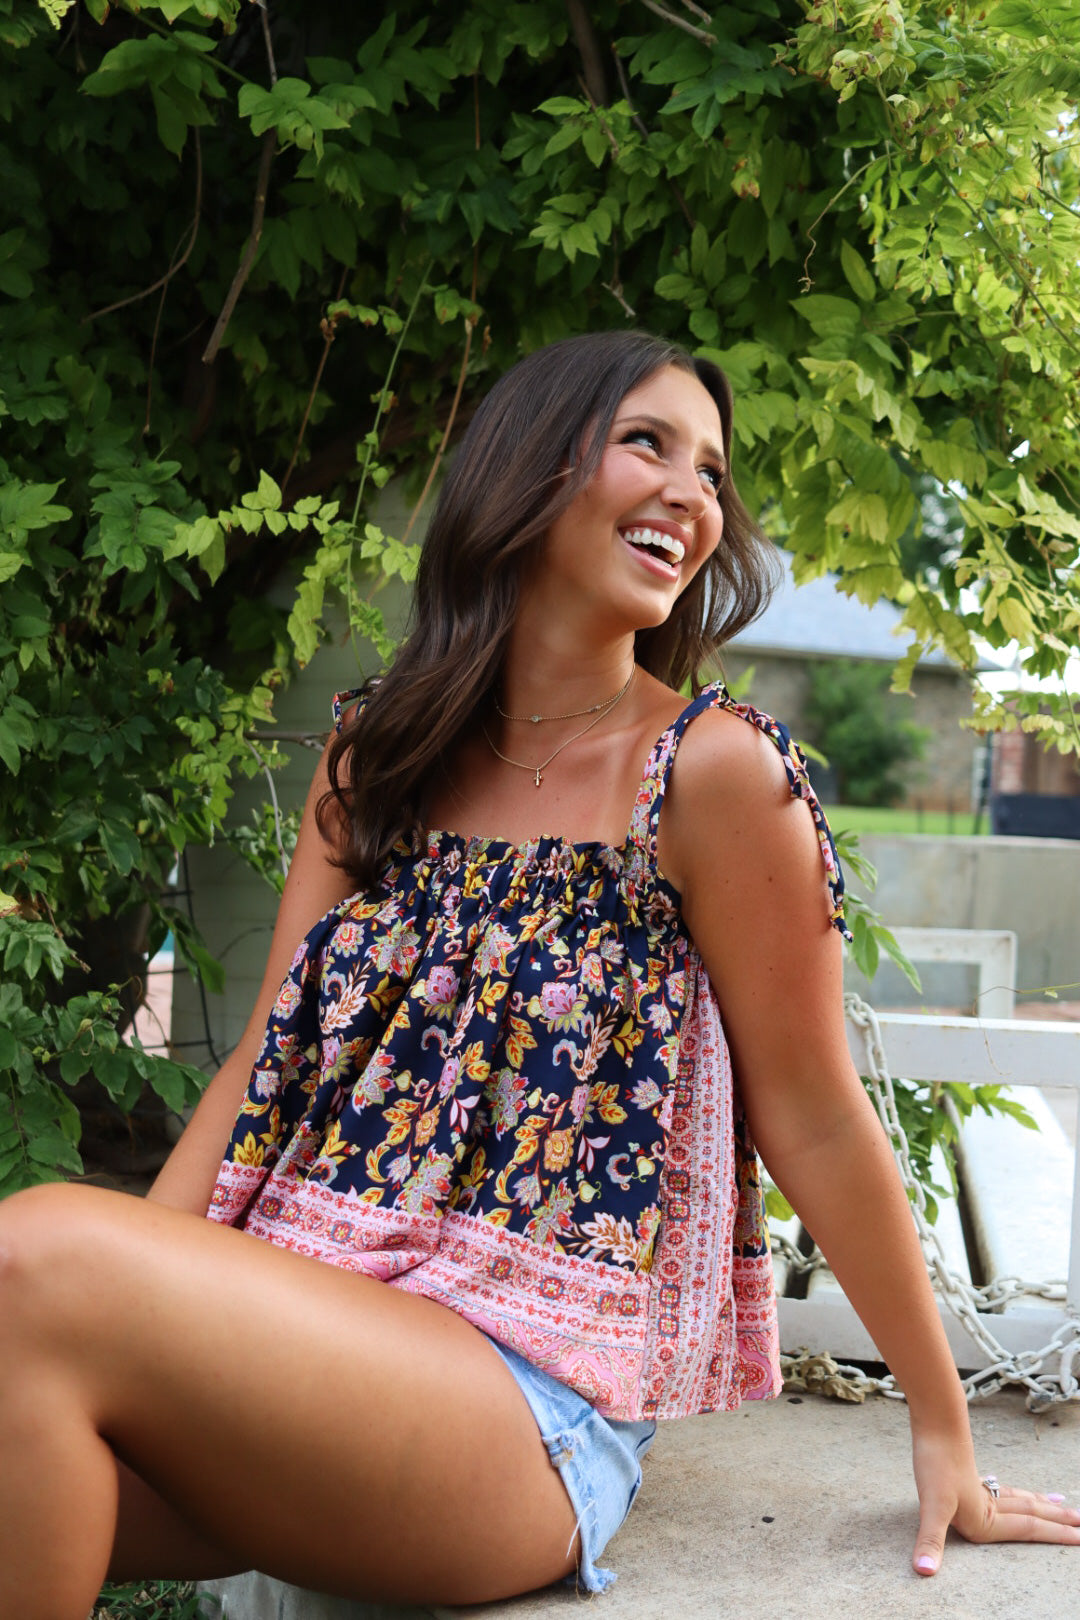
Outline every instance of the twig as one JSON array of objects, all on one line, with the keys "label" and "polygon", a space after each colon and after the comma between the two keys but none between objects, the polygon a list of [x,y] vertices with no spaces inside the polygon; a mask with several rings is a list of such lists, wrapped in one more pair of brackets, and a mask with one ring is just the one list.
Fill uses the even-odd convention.
[{"label": "twig", "polygon": [[[476,319],[470,315],[466,320],[466,338],[455,393],[441,440],[421,493],[414,506],[402,538],[402,543],[406,544],[434,482],[451,434],[463,391]],[[472,284],[469,301],[475,303],[478,281],[478,244],[474,249]]]},{"label": "twig", "polygon": [[209,341],[202,355],[203,364],[210,364],[215,360],[237,301],[252,268],[260,244],[264,221],[270,170],[277,144],[277,131],[271,127],[263,136],[253,211],[251,231],[238,267]]},{"label": "twig", "polygon": [[694,3],[694,0],[682,0],[685,9],[689,11],[707,24],[711,24],[713,19],[708,12]]},{"label": "twig", "polygon": [[380,389],[375,417],[371,433],[373,437],[366,442],[364,460],[361,466],[360,478],[351,519],[351,527],[356,526],[381,420],[391,401],[390,385],[403,347],[421,298],[427,289],[428,279],[433,263],[433,258],[429,256],[419,285],[414,295],[399,332],[382,388]]},{"label": "twig", "polygon": [[613,46],[613,54],[623,96],[629,110],[632,121],[642,136],[647,139],[650,133],[646,124],[634,107],[622,60]]},{"label": "twig", "polygon": [[[270,170],[277,143],[276,129],[269,129],[264,134],[258,173],[251,231],[234,278],[202,358],[204,364],[210,364],[215,360],[237,301],[252,268],[259,248],[264,222]],[[278,76],[269,21],[268,0],[255,0],[259,7],[271,87],[277,84]]]},{"label": "twig", "polygon": [[[297,461],[313,405],[336,333],[336,321],[324,318],[321,324],[324,337],[324,346],[305,407],[293,452],[282,482],[282,493],[286,491]],[[335,302],[342,298],[348,271],[347,267],[343,269],[335,297]]]},{"label": "twig", "polygon": [[825,206],[807,229],[806,235],[811,245],[804,261],[802,277],[800,283],[801,292],[809,292],[814,283],[809,273],[809,263],[816,250],[817,242],[812,233],[848,189],[870,168],[876,159],[871,159],[852,175],[838,191],[830,197]]},{"label": "twig", "polygon": [[182,254],[178,259],[174,257],[167,272],[151,285],[142,290],[95,311],[90,312],[83,317],[81,324],[85,324],[142,300],[156,291],[165,289],[172,278],[183,267],[193,250],[200,226],[203,175],[200,132],[197,125],[193,130],[196,165],[196,182],[194,215]]},{"label": "twig", "polygon": [[608,101],[607,85],[603,58],[592,22],[583,0],[567,0],[567,8],[571,29],[581,60],[589,97],[594,104],[606,105]]},{"label": "twig", "polygon": [[269,14],[267,0],[255,0],[261,14],[261,21],[265,47],[267,56],[271,87],[275,86],[278,80],[278,76],[275,59],[269,22]]},{"label": "twig", "polygon": [[711,33],[699,28],[682,18],[668,11],[655,0],[640,0],[645,7],[668,23],[706,44],[714,46],[717,42],[716,36]]},{"label": "twig", "polygon": [[[633,123],[643,138],[648,139],[650,133],[647,126],[634,107],[624,67],[621,59],[613,46],[613,53],[621,89]],[[688,207],[680,188],[674,180],[668,177],[668,184],[679,207],[691,230],[695,228],[696,222]]]},{"label": "twig", "polygon": [[615,160],[619,161],[620,153],[618,143],[601,107],[594,98],[586,80],[583,76],[578,75],[578,83],[598,121],[612,149]]},{"label": "twig", "polygon": [[612,241],[612,252],[613,262],[611,280],[607,283],[602,283],[603,287],[619,302],[628,319],[636,319],[636,312],[628,302],[624,295],[619,269],[619,237],[617,228],[613,230]]},{"label": "twig", "polygon": [[[466,320],[466,333],[465,344],[456,387],[450,410],[441,440],[421,493],[413,508],[403,536],[403,544],[407,542],[434,481],[451,434],[463,391],[476,319],[470,315]],[[477,73],[473,77],[475,127],[474,132],[475,147],[478,152],[480,147],[479,83]],[[470,303],[475,304],[478,287],[479,242],[474,244]]]},{"label": "twig", "polygon": [[248,747],[265,774],[272,804],[276,843],[283,876],[287,879],[289,870],[289,860],[284,847],[282,824],[279,803],[272,774],[268,766],[252,742],[248,740]]},{"label": "twig", "polygon": [[162,279],[160,295],[153,331],[149,358],[145,417],[142,432],[143,438],[150,432],[153,379],[154,367],[162,317],[169,284],[172,278],[190,254],[198,229],[201,201],[202,175],[201,142],[197,125],[193,131],[196,154],[197,173],[195,214],[187,246],[180,261],[174,259],[166,276]]},{"label": "twig", "polygon": [[621,281],[613,279],[611,283],[602,283],[603,287],[615,298],[629,319],[636,319],[636,311],[627,301],[623,292]]},{"label": "twig", "polygon": [[188,43],[183,34],[179,34],[169,25],[156,22],[143,11],[139,13],[139,20],[142,25],[160,37],[170,40],[174,49],[179,49],[202,65],[217,73],[222,73],[242,85],[253,82],[243,74],[215,57],[207,57],[203,50]]},{"label": "twig", "polygon": [[246,731],[244,735],[245,739],[253,739],[257,741],[279,742],[292,742],[316,750],[321,750],[325,745],[327,734],[325,730],[318,732],[279,731],[256,730]]},{"label": "twig", "polygon": [[986,219],[959,191],[948,172],[938,161],[934,160],[932,165],[945,181],[949,188],[971,215],[1029,295],[1043,312],[1047,321],[1073,352],[1079,352],[1077,343],[1062,327],[1043,302],[1035,288],[1023,273],[1018,264],[995,236]]}]

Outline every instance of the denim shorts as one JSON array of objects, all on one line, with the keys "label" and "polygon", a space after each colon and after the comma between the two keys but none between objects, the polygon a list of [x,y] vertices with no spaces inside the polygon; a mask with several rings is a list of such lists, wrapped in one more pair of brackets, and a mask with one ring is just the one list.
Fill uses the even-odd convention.
[{"label": "denim shorts", "polygon": [[567,1578],[567,1584],[593,1592],[605,1591],[616,1578],[614,1572],[596,1565],[609,1539],[620,1528],[640,1487],[642,1476],[640,1461],[651,1445],[657,1428],[654,1422],[611,1421],[601,1416],[584,1398],[503,1345],[490,1341],[513,1375],[534,1416],[554,1467],[558,1470],[576,1515],[576,1532],[580,1538],[580,1561],[577,1573]]}]

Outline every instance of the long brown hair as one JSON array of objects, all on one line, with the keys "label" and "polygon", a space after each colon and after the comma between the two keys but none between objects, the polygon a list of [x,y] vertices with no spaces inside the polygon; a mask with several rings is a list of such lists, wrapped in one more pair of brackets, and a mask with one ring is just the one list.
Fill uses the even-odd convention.
[{"label": "long brown hair", "polygon": [[[424,829],[424,788],[480,712],[496,682],[517,607],[521,584],[551,523],[595,476],[617,408],[628,392],[671,365],[695,374],[718,405],[727,462],[731,456],[732,392],[720,368],[648,334],[612,331],[562,340],[525,358],[496,384],[473,417],[440,492],[422,550],[409,631],[385,676],[366,684],[363,708],[342,730],[327,753],[331,787],[318,806],[319,827],[340,837],[339,812],[348,831],[340,862],[361,887],[372,887],[395,843]],[[717,656],[718,647],[763,610],[776,578],[772,548],[744,508],[728,475],[719,496],[724,521],[722,540],[662,625],[637,633],[636,662],[676,689],[688,680],[696,693],[702,667]]]}]

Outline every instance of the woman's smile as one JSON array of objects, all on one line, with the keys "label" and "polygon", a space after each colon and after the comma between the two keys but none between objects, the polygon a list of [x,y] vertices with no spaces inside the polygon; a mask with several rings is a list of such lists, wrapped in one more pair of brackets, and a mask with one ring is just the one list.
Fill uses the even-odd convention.
[{"label": "woman's smile", "polygon": [[684,527],[662,519],[648,519],[621,527],[619,531],[622,538],[643,564],[649,567],[660,568],[666,577],[677,579],[682,564],[693,543],[693,533]]}]

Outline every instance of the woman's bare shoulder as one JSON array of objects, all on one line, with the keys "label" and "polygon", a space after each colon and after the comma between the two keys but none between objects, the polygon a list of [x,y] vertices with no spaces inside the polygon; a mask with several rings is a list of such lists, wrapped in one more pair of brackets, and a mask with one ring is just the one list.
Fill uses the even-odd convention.
[{"label": "woman's bare shoulder", "polygon": [[809,813],[793,799],[784,762],[776,745],[754,725],[730,711],[716,709],[697,716],[683,734],[674,762],[660,825],[660,856],[663,868],[681,890],[703,866],[738,845],[747,859],[766,863],[789,851],[792,841],[808,847],[813,840]]}]

